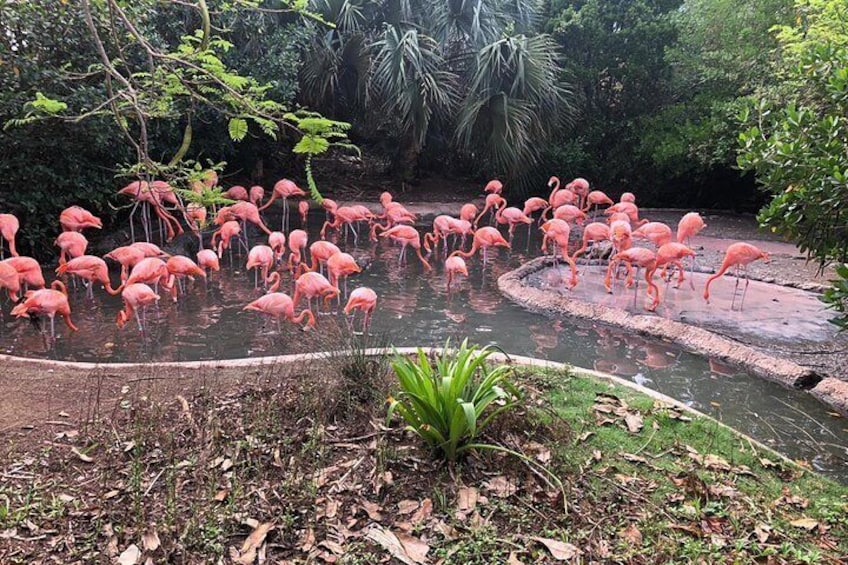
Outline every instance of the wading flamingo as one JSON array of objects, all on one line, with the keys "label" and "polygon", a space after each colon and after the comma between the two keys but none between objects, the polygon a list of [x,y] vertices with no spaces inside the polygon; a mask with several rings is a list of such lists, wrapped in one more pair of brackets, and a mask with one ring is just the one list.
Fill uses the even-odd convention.
[{"label": "wading flamingo", "polygon": [[344,293],[347,297],[347,280],[348,276],[362,272],[361,268],[353,257],[347,253],[340,252],[328,257],[327,264],[328,279],[330,284],[338,288],[339,279],[344,278]]},{"label": "wading flamingo", "polygon": [[112,287],[109,279],[108,268],[104,260],[99,257],[88,255],[84,255],[71,259],[57,268],[56,273],[60,275],[64,274],[77,276],[86,281],[87,292],[88,298],[93,298],[93,290],[94,282],[99,282],[104,285],[105,290],[111,295],[117,295],[121,291]]},{"label": "wading flamingo", "polygon": [[281,179],[275,183],[271,196],[267,202],[259,208],[260,211],[264,210],[270,206],[277,198],[282,198],[283,202],[283,209],[281,231],[285,232],[288,231],[288,216],[289,214],[288,199],[295,197],[304,197],[308,194],[289,179]]},{"label": "wading flamingo", "polygon": [[214,249],[216,238],[220,237],[220,241],[217,248],[218,257],[221,258],[223,254],[223,249],[231,249],[231,241],[233,237],[237,237],[241,232],[241,225],[236,221],[233,220],[224,222],[220,229],[214,232],[212,236],[211,244]]},{"label": "wading flamingo", "polygon": [[302,227],[306,227],[308,218],[309,208],[310,208],[308,200],[301,200],[298,204],[298,209],[301,220]]},{"label": "wading flamingo", "polygon": [[[646,275],[646,280],[653,281],[654,272],[660,267],[665,267],[670,264],[677,265],[680,272],[680,277],[676,286],[677,288],[682,281],[683,271],[679,264],[685,257],[695,255],[694,251],[682,244],[671,242],[660,247],[656,253],[656,262]],[[658,291],[654,297],[653,302],[648,310],[655,311],[660,301],[660,296]]]},{"label": "wading flamingo", "polygon": [[423,246],[428,253],[432,251],[431,244],[435,249],[438,255],[438,244],[441,241],[446,252],[447,250],[447,237],[451,232],[452,223],[456,220],[452,216],[446,215],[437,215],[433,221],[433,228],[432,232],[424,233]]},{"label": "wading flamingo", "polygon": [[[15,243],[15,238],[19,228],[19,222],[16,216],[12,214],[0,214],[0,236],[7,242],[11,256],[18,256]],[[5,258],[2,242],[0,242],[0,259]]]},{"label": "wading flamingo", "polygon": [[127,279],[118,290],[121,291],[128,285],[138,283],[152,284],[157,293],[160,283],[165,291],[170,291],[169,281],[170,277],[165,261],[157,257],[146,257],[133,267]]},{"label": "wading flamingo", "polygon": [[459,256],[464,258],[468,258],[475,254],[478,250],[482,250],[483,262],[484,268],[487,263],[488,251],[490,247],[503,247],[510,249],[510,244],[500,233],[496,228],[487,226],[477,230],[474,234],[471,249],[467,252],[459,250],[452,252],[451,257]]},{"label": "wading flamingo", "polygon": [[[168,283],[173,301],[177,303],[178,288],[186,277],[192,280],[196,276],[206,279],[206,274],[204,270],[189,258],[181,255],[174,255],[167,260],[166,266],[169,276]],[[183,284],[183,294],[186,290]]]},{"label": "wading flamingo", "polygon": [[219,259],[216,253],[212,250],[207,249],[203,249],[197,252],[197,263],[200,268],[210,271],[219,271],[220,269]]},{"label": "wading flamingo", "polygon": [[493,179],[488,182],[483,189],[485,193],[490,194],[502,194],[503,186],[502,182],[496,179]]},{"label": "wading flamingo", "polygon": [[142,250],[146,258],[147,257],[155,257],[166,258],[170,256],[170,255],[162,250],[156,245],[152,243],[146,242],[136,242],[131,244],[130,243],[130,247],[136,248]]},{"label": "wading flamingo", "polygon": [[534,223],[533,219],[526,215],[517,207],[502,207],[496,212],[495,217],[497,224],[509,224],[508,232],[510,240],[512,240],[516,226],[522,223],[528,225],[528,227]]},{"label": "wading flamingo", "polygon": [[260,216],[258,208],[253,204],[249,202],[238,202],[230,206],[223,207],[219,210],[215,220],[216,225],[222,226],[226,221],[237,220],[242,222],[243,233],[246,233],[246,222],[250,222],[257,226],[266,234],[270,234],[271,230],[265,225]]},{"label": "wading flamingo", "polygon": [[286,236],[281,232],[275,231],[268,235],[268,244],[274,252],[275,263],[279,263],[286,251]]},{"label": "wading flamingo", "polygon": [[11,314],[17,317],[27,317],[45,315],[50,319],[51,329],[51,337],[55,340],[55,315],[61,315],[69,329],[74,331],[78,329],[71,320],[70,316],[71,310],[68,302],[66,286],[60,281],[53,281],[50,288],[28,292],[24,301],[13,308]]},{"label": "wading flamingo", "polygon": [[248,271],[254,268],[254,288],[258,288],[258,281],[261,273],[262,280],[264,281],[268,278],[268,274],[275,261],[275,254],[272,248],[266,245],[256,245],[249,250],[246,267]]},{"label": "wading flamingo", "polygon": [[384,231],[379,235],[382,237],[387,237],[401,244],[401,251],[399,255],[399,264],[402,264],[405,257],[407,246],[411,246],[415,251],[425,270],[431,270],[431,266],[424,257],[421,252],[420,234],[414,227],[406,225],[398,225]]},{"label": "wading flamingo", "polygon": [[289,235],[289,248],[291,252],[289,256],[288,265],[289,271],[293,273],[294,271],[305,257],[305,253],[308,242],[308,234],[303,230],[295,229]]},{"label": "wading flamingo", "polygon": [[59,265],[64,264],[69,259],[84,255],[87,248],[88,242],[84,235],[78,232],[61,232],[53,243],[60,248]]},{"label": "wading flamingo", "polygon": [[462,205],[459,215],[460,219],[473,223],[478,213],[477,207],[472,203],[467,203]]},{"label": "wading flamingo", "polygon": [[278,331],[281,331],[280,319],[283,318],[298,325],[307,319],[307,326],[315,327],[315,317],[309,308],[304,309],[296,317],[294,313],[294,301],[287,294],[280,292],[270,292],[255,300],[244,307],[243,311],[255,311],[266,315],[276,320]]},{"label": "wading flamingo", "polygon": [[45,286],[45,282],[40,264],[34,258],[23,256],[17,256],[6,259],[5,263],[15,268],[18,273],[20,283],[27,289],[43,289]]},{"label": "wading flamingo", "polygon": [[0,289],[6,288],[9,298],[14,302],[19,302],[18,294],[21,288],[21,281],[17,270],[5,261],[0,261]]},{"label": "wading flamingo", "polygon": [[[123,246],[114,249],[103,257],[118,262],[121,266],[120,280],[124,283],[128,276],[129,270],[146,257],[145,252],[140,248],[132,246]],[[75,233],[73,232],[65,232],[68,233]]]},{"label": "wading flamingo", "polygon": [[544,234],[542,245],[542,250],[546,252],[548,242],[554,242],[554,260],[556,261],[557,250],[561,257],[565,262],[569,264],[571,271],[571,276],[567,284],[570,289],[574,288],[578,282],[576,265],[572,257],[568,256],[568,247],[570,235],[570,226],[565,221],[554,219],[544,223],[541,227]]},{"label": "wading flamingo", "polygon": [[479,224],[480,219],[490,210],[493,210],[492,220],[495,220],[496,212],[507,205],[506,199],[496,193],[492,193],[486,196],[484,208],[483,209],[473,222],[475,227]]},{"label": "wading flamingo", "polygon": [[458,256],[451,256],[445,260],[446,284],[446,291],[450,293],[452,281],[455,277],[458,278],[460,274],[466,277],[468,277],[467,265],[462,257]]},{"label": "wading flamingo", "polygon": [[338,297],[340,291],[338,288],[330,284],[328,280],[320,273],[313,271],[309,271],[300,275],[295,281],[295,291],[293,299],[294,308],[296,307],[301,297],[306,298],[311,311],[311,299],[323,297],[326,305],[334,298]]},{"label": "wading flamingo", "polygon": [[362,333],[366,334],[368,330],[373,312],[375,310],[377,302],[377,295],[372,289],[365,287],[358,287],[352,292],[344,309],[346,315],[350,314],[356,310],[362,311],[364,316],[363,318]]},{"label": "wading flamingo", "polygon": [[249,193],[249,201],[257,207],[261,206],[261,202],[264,198],[265,191],[263,187],[258,185],[250,186]]},{"label": "wading flamingo", "polygon": [[[650,301],[652,292],[656,298],[659,294],[659,290],[649,273],[652,273],[656,265],[656,254],[652,251],[646,248],[636,247],[635,246],[616,254],[611,259],[611,265],[621,262],[627,263],[630,268],[628,270],[628,276],[625,286],[628,288],[633,285],[632,266],[636,266],[636,275],[637,279],[634,291],[634,301],[638,290],[638,279],[639,271],[642,267],[646,269],[645,276],[648,286],[647,293],[648,298]],[[610,277],[611,273],[609,270],[604,284],[608,292],[612,293],[611,282]],[[646,309],[651,310],[656,308],[652,301],[651,305],[646,303]]]},{"label": "wading flamingo", "polygon": [[117,314],[116,322],[118,327],[122,329],[135,313],[136,319],[139,331],[143,331],[144,311],[147,306],[155,303],[160,300],[160,296],[153,291],[148,285],[141,283],[135,283],[125,287],[121,293],[124,304],[124,309]]},{"label": "wading flamingo", "polygon": [[323,266],[331,256],[341,252],[339,248],[334,244],[327,241],[321,240],[313,243],[310,246],[311,265],[309,266],[309,270],[314,271],[323,271]]},{"label": "wading flamingo", "polygon": [[734,289],[733,298],[731,304],[731,310],[734,309],[737,292],[739,284],[740,274],[744,274],[745,284],[742,293],[739,310],[743,309],[745,295],[749,284],[747,267],[751,262],[762,259],[768,262],[769,258],[768,253],[762,251],[754,245],[743,242],[737,242],[729,246],[726,252],[725,257],[718,272],[708,278],[706,282],[703,297],[709,304],[709,287],[714,280],[721,277],[729,268],[736,267],[736,283]]},{"label": "wading flamingo", "polygon": [[320,232],[320,238],[325,238],[327,228],[338,230],[344,227],[352,231],[355,245],[358,240],[358,233],[354,224],[363,221],[369,220],[372,215],[366,208],[363,214],[363,209],[359,207],[345,206],[340,206],[335,211],[334,218],[332,222],[328,220],[323,225]]},{"label": "wading flamingo", "polygon": [[138,206],[142,206],[141,215],[145,238],[149,240],[152,234],[150,227],[150,210],[152,209],[159,219],[160,227],[164,224],[169,242],[178,233],[184,233],[178,220],[164,208],[163,202],[168,202],[174,205],[178,202],[171,186],[161,181],[155,181],[151,183],[144,181],[135,181],[118,190],[118,194],[128,196],[135,200],[130,216],[131,238],[134,242],[134,223],[133,219]]}]

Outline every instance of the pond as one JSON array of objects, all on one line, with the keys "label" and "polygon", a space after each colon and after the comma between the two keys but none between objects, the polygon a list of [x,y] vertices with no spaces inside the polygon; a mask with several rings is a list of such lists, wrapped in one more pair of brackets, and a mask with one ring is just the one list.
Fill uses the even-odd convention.
[{"label": "pond", "polygon": [[[377,339],[398,346],[443,344],[448,337],[496,344],[508,353],[534,356],[616,374],[678,399],[759,440],[790,457],[806,460],[816,469],[848,483],[848,421],[835,415],[809,395],[782,387],[664,343],[593,323],[551,318],[530,312],[506,300],[497,290],[497,277],[539,254],[539,231],[534,229],[528,241],[527,231],[517,230],[512,252],[501,250],[484,270],[478,258],[468,259],[469,275],[448,295],[442,261],[433,261],[434,269],[426,272],[412,253],[404,266],[398,264],[400,248],[381,237],[379,242],[336,242],[363,266],[363,272],[351,278],[347,287],[369,286],[380,296],[370,333]],[[242,312],[243,306],[263,293],[253,286],[253,273],[245,270],[246,252],[223,256],[221,271],[189,284],[189,292],[175,304],[164,296],[158,308],[148,307],[145,331],[140,333],[133,321],[120,331],[114,322],[122,302],[98,288],[92,301],[81,288],[71,294],[72,317],[80,331],[72,332],[57,322],[58,340],[50,344],[29,322],[9,317],[9,304],[5,302],[0,330],[0,352],[20,356],[96,362],[133,362],[226,359],[296,353],[333,347],[337,327],[345,324],[342,313],[319,315],[316,331],[305,332],[286,322],[281,331],[256,313]],[[310,241],[316,241],[324,212],[310,215]],[[282,290],[291,292],[291,279],[284,273]],[[251,234],[251,244],[264,242],[264,234]]]}]

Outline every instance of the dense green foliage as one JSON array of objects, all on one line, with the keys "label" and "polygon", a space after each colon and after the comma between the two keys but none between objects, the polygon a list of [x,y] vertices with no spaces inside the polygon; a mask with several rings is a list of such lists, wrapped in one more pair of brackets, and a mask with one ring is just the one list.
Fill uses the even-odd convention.
[{"label": "dense green foliage", "polygon": [[508,378],[512,368],[503,365],[492,368],[485,364],[493,350],[487,347],[479,350],[465,340],[456,351],[451,349],[448,342],[433,366],[423,350],[419,348],[417,359],[397,356],[392,365],[400,384],[398,399],[390,399],[387,420],[396,412],[405,420],[408,429],[418,435],[447,460],[452,462],[469,449],[485,447],[476,441],[487,425],[499,415],[515,406],[520,399],[520,394]]},{"label": "dense green foliage", "polygon": [[[823,266],[833,261],[848,262],[848,224],[845,207],[848,202],[848,83],[848,6],[843,1],[797,2],[797,8],[805,17],[793,25],[780,28],[779,35],[783,54],[775,69],[785,77],[778,88],[760,91],[741,114],[744,130],[740,135],[739,167],[757,172],[757,179],[774,198],[758,217],[763,225],[796,241],[801,249]],[[835,322],[844,327],[848,324],[848,299],[843,291],[847,271],[843,268],[836,271],[843,280],[824,298],[843,316]]]}]

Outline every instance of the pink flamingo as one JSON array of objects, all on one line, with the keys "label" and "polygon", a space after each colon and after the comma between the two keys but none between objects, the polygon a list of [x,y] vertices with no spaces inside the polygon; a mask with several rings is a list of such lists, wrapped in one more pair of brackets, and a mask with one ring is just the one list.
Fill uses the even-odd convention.
[{"label": "pink flamingo", "polygon": [[371,216],[370,210],[365,209],[363,214],[363,209],[359,207],[355,208],[350,206],[340,206],[335,211],[334,217],[333,221],[325,221],[320,232],[320,237],[325,238],[327,228],[338,230],[343,226],[348,228],[352,231],[354,238],[354,244],[356,244],[358,239],[358,233],[354,225],[355,223],[368,220]]},{"label": "pink flamingo", "polygon": [[[700,215],[695,212],[691,212],[684,215],[679,222],[676,237],[677,243],[684,243],[691,248],[690,239],[707,226]],[[694,276],[696,257],[693,255],[690,281],[690,285],[694,290]]]},{"label": "pink flamingo", "polygon": [[638,207],[634,204],[630,202],[620,202],[610,206],[610,207],[605,210],[605,215],[611,215],[615,213],[625,213],[630,218],[631,224],[637,228],[648,222],[646,219],[640,220],[639,215]]},{"label": "pink flamingo", "polygon": [[289,248],[291,252],[289,257],[288,268],[290,272],[294,272],[294,270],[301,262],[305,256],[305,252],[308,241],[308,234],[303,230],[295,229],[289,235]]},{"label": "pink flamingo", "polygon": [[304,197],[308,194],[289,179],[281,179],[275,183],[271,197],[259,210],[261,211],[267,208],[278,198],[282,198],[283,202],[283,212],[281,230],[286,233],[288,225],[288,213],[289,215],[288,199],[295,197]]},{"label": "pink flamingo", "polygon": [[425,270],[431,270],[431,266],[424,257],[421,252],[421,248],[420,235],[415,228],[407,225],[398,225],[384,231],[379,235],[382,237],[388,237],[396,241],[401,244],[401,252],[399,255],[399,264],[402,263],[405,256],[407,246],[411,246],[415,251]]},{"label": "pink flamingo", "polygon": [[[181,282],[186,278],[192,280],[196,276],[206,279],[206,272],[193,261],[189,258],[181,255],[174,255],[167,260],[166,264],[166,268],[169,275],[168,283],[173,301],[177,303],[178,288]],[[181,290],[185,293],[185,287]]]},{"label": "pink flamingo", "polygon": [[45,282],[40,264],[34,258],[23,256],[17,256],[6,259],[5,263],[16,269],[20,283],[28,289],[32,288],[37,289],[41,289],[45,287]]},{"label": "pink flamingo", "polygon": [[259,207],[264,197],[265,191],[263,187],[258,185],[255,185],[250,187],[248,194],[249,198],[249,201],[257,207]]},{"label": "pink flamingo", "polygon": [[553,218],[563,220],[569,223],[574,223],[578,226],[582,226],[586,218],[586,214],[579,208],[573,205],[566,204],[561,206],[560,206],[554,210]]},{"label": "pink flamingo", "polygon": [[165,290],[170,291],[171,289],[169,284],[170,274],[167,268],[166,262],[157,257],[146,257],[137,263],[132,269],[126,281],[117,290],[122,291],[126,286],[137,283],[153,284],[157,292],[160,283]]},{"label": "pink flamingo", "polygon": [[79,206],[72,206],[63,210],[60,214],[59,221],[64,231],[82,231],[83,229],[90,228],[102,229],[102,221],[90,212]]},{"label": "pink flamingo", "polygon": [[491,194],[502,194],[503,188],[503,184],[498,179],[493,179],[486,184],[484,188],[484,192]]},{"label": "pink flamingo", "polygon": [[609,226],[603,223],[597,222],[592,222],[584,227],[581,247],[575,251],[572,257],[575,261],[580,256],[589,248],[589,243],[592,242],[593,244],[610,239],[611,232]]},{"label": "pink flamingo", "polygon": [[176,233],[183,233],[179,221],[164,208],[163,202],[169,202],[176,205],[177,201],[172,188],[169,184],[158,180],[151,183],[144,181],[134,181],[119,190],[118,194],[132,197],[135,202],[130,217],[131,240],[135,240],[133,218],[138,206],[142,205],[142,224],[147,241],[151,238],[149,210],[153,210],[160,222],[160,227],[165,226],[168,240],[174,239]]},{"label": "pink flamingo", "polygon": [[136,319],[139,331],[143,331],[144,308],[149,305],[155,303],[160,300],[160,296],[153,291],[148,285],[141,283],[135,283],[125,287],[121,293],[124,304],[124,309],[119,312],[116,319],[117,326],[122,329],[135,313]]},{"label": "pink flamingo", "polygon": [[301,297],[306,297],[311,311],[311,299],[318,297],[323,297],[326,305],[331,300],[339,296],[339,289],[331,284],[322,274],[314,271],[308,271],[300,275],[295,281],[295,291],[293,299],[294,306],[296,307]]},{"label": "pink flamingo", "polygon": [[54,242],[60,249],[59,265],[64,264],[70,258],[78,257],[84,255],[87,248],[88,242],[84,235],[78,232],[61,232]]},{"label": "pink flamingo", "polygon": [[71,312],[67,296],[67,291],[62,281],[52,281],[50,289],[41,289],[27,293],[26,299],[12,309],[11,314],[17,317],[27,317],[45,315],[50,319],[51,327],[51,337],[55,340],[55,315],[61,315],[69,329],[73,331],[79,330],[70,319]]},{"label": "pink flamingo", "polygon": [[450,293],[452,281],[456,277],[457,279],[460,274],[466,277],[468,277],[467,265],[462,257],[458,256],[451,256],[446,259],[445,264],[445,269],[447,277],[446,284],[446,291]]},{"label": "pink flamingo", "polygon": [[0,261],[0,289],[6,288],[9,298],[14,302],[18,302],[18,294],[21,288],[21,283],[18,271],[4,260]]},{"label": "pink flamingo", "polygon": [[309,208],[309,202],[306,200],[301,200],[298,204],[298,209],[301,220],[302,227],[305,227],[307,224]]},{"label": "pink flamingo", "polygon": [[[624,262],[628,264],[628,277],[625,284],[626,288],[633,286],[632,266],[635,264],[637,268],[636,276],[638,277],[638,271],[642,268],[646,268],[646,281],[648,285],[647,295],[650,300],[652,291],[656,298],[659,293],[659,289],[648,274],[656,267],[656,254],[652,251],[648,249],[639,247],[632,247],[616,254],[611,259],[610,265],[620,262]],[[612,293],[611,284],[611,272],[609,270],[604,284],[608,292]],[[634,301],[638,288],[638,279],[634,293]],[[651,306],[646,306],[647,309],[651,310]]]},{"label": "pink flamingo", "polygon": [[[114,249],[103,257],[118,262],[121,266],[121,272],[120,277],[122,282],[126,281],[130,269],[146,257],[145,252],[140,248],[132,246],[123,246]],[[65,232],[68,233],[75,233],[73,232]]]},{"label": "pink flamingo", "polygon": [[279,263],[286,251],[286,236],[281,232],[273,231],[268,237],[268,244],[274,252],[275,263]]},{"label": "pink flamingo", "polygon": [[344,313],[348,315],[355,310],[360,310],[364,314],[362,329],[363,334],[367,333],[371,318],[377,303],[377,295],[372,289],[365,287],[358,287],[352,292],[348,301],[344,309]]},{"label": "pink flamingo", "polygon": [[570,226],[565,221],[554,219],[543,224],[541,228],[544,233],[542,245],[543,252],[547,250],[547,243],[552,240],[555,245],[554,252],[554,258],[556,261],[556,253],[558,249],[561,257],[570,266],[571,276],[568,282],[568,287],[572,289],[576,286],[578,282],[576,265],[572,257],[568,256],[568,247],[570,236]]},{"label": "pink flamingo", "polygon": [[461,207],[459,217],[463,220],[473,223],[477,215],[478,211],[477,207],[472,203],[466,203]]},{"label": "pink flamingo", "polygon": [[475,229],[481,219],[489,210],[493,209],[495,212],[492,217],[494,219],[498,210],[499,210],[507,205],[506,199],[496,193],[492,193],[486,196],[484,208],[474,221]]},{"label": "pink flamingo", "polygon": [[437,215],[433,221],[433,231],[424,234],[423,245],[428,254],[431,250],[431,244],[433,244],[438,254],[438,245],[441,240],[446,251],[447,249],[447,237],[451,230],[451,226],[455,219],[448,215]]},{"label": "pink flamingo", "polygon": [[207,249],[203,249],[197,252],[197,263],[200,268],[211,271],[219,271],[220,269],[219,259],[215,251]]},{"label": "pink flamingo", "polygon": [[323,270],[323,266],[331,256],[341,252],[339,248],[334,244],[327,241],[321,240],[313,243],[310,247],[311,265],[308,270],[315,271]]},{"label": "pink flamingo", "polygon": [[276,320],[279,332],[280,330],[280,319],[283,318],[298,325],[307,319],[307,326],[315,327],[315,317],[309,308],[302,310],[296,317],[294,313],[295,303],[289,295],[281,292],[271,292],[251,302],[242,309],[245,311],[255,311],[266,315]]},{"label": "pink flamingo", "polygon": [[[654,272],[660,267],[665,267],[670,264],[680,265],[680,261],[687,256],[691,256],[696,253],[684,245],[674,242],[670,242],[660,247],[656,253],[656,260],[655,264],[646,275],[646,279],[653,281]],[[660,301],[659,291],[657,292],[649,311],[655,311]],[[679,267],[680,275],[676,288],[683,281],[683,270]]]},{"label": "pink flamingo", "polygon": [[166,258],[170,256],[169,254],[161,250],[157,245],[147,242],[136,242],[129,245],[129,247],[140,249],[144,253],[145,257],[162,257]]},{"label": "pink flamingo", "polygon": [[468,258],[475,254],[478,250],[482,250],[483,262],[484,268],[487,263],[488,249],[491,247],[503,247],[510,249],[510,244],[500,233],[496,228],[488,226],[476,230],[474,236],[471,249],[467,252],[459,250],[452,252],[451,257],[459,256],[464,258]]},{"label": "pink flamingo", "polygon": [[495,216],[496,222],[500,224],[508,224],[509,226],[508,232],[510,240],[511,241],[514,235],[514,231],[517,225],[522,224],[527,224],[529,230],[529,226],[533,224],[533,219],[526,215],[517,207],[502,207],[496,212]]},{"label": "pink flamingo", "polygon": [[633,193],[629,192],[626,192],[622,193],[620,198],[620,202],[624,202],[635,203],[636,199],[635,195]]},{"label": "pink flamingo", "polygon": [[633,237],[646,239],[658,247],[663,245],[672,241],[672,231],[670,227],[664,223],[660,222],[649,222],[644,224],[632,232]]},{"label": "pink flamingo", "polygon": [[[15,238],[19,228],[19,222],[16,216],[12,214],[0,214],[0,235],[8,244],[11,257],[12,256],[18,256],[15,244]],[[5,258],[3,246],[0,245],[0,259]]]},{"label": "pink flamingo", "polygon": [[248,221],[259,227],[265,234],[270,234],[271,230],[265,225],[260,216],[258,208],[253,204],[249,202],[238,202],[230,206],[223,207],[219,210],[215,220],[216,225],[222,225],[227,221],[238,220],[242,222],[243,233],[247,233],[244,230]]},{"label": "pink flamingo", "polygon": [[245,201],[249,201],[250,199],[248,191],[244,186],[238,185],[234,185],[222,194],[223,197],[232,200]]},{"label": "pink flamingo", "polygon": [[263,281],[268,278],[268,273],[275,260],[275,255],[274,251],[270,246],[264,245],[256,245],[249,250],[247,261],[246,270],[254,269],[254,288],[258,288],[258,284],[260,269]]},{"label": "pink flamingo", "polygon": [[354,274],[360,273],[362,270],[353,257],[347,253],[339,252],[329,257],[327,261],[327,269],[329,282],[336,287],[340,286],[338,283],[340,278],[344,278],[344,294],[347,295],[347,277]]},{"label": "pink flamingo", "polygon": [[238,236],[241,232],[241,227],[237,221],[232,220],[224,222],[220,229],[214,232],[212,236],[211,244],[214,249],[216,238],[220,237],[220,241],[217,248],[218,258],[222,257],[223,251],[225,249],[231,249],[231,239]]},{"label": "pink flamingo", "polygon": [[567,184],[565,188],[574,192],[578,197],[578,206],[582,208],[584,205],[589,192],[589,182],[585,179],[577,177]]},{"label": "pink flamingo", "polygon": [[605,193],[599,190],[595,190],[588,193],[586,197],[586,201],[582,211],[587,212],[591,209],[604,205],[611,206],[615,204]]},{"label": "pink flamingo", "polygon": [[736,297],[739,285],[740,273],[744,273],[745,282],[740,303],[740,312],[743,308],[745,295],[749,284],[748,272],[747,269],[750,263],[757,260],[762,259],[768,262],[769,258],[768,253],[762,251],[754,245],[743,242],[738,242],[730,245],[727,250],[721,266],[718,272],[708,278],[706,282],[703,297],[709,304],[709,287],[714,280],[721,277],[726,271],[732,267],[736,267],[736,283],[730,310],[734,309]]},{"label": "pink flamingo", "polygon": [[[523,213],[528,216],[532,216],[537,211],[544,211],[548,206],[548,201],[540,197],[531,197],[524,201]],[[530,228],[528,224],[528,235],[530,232]],[[538,222],[542,223],[541,217],[540,217]]]},{"label": "pink flamingo", "polygon": [[56,273],[60,275],[66,274],[71,275],[75,275],[87,281],[87,294],[89,298],[93,298],[93,283],[98,282],[102,283],[107,292],[111,295],[117,295],[121,291],[113,288],[109,279],[108,268],[104,260],[98,257],[90,255],[82,255],[82,256],[71,259],[57,268]]}]

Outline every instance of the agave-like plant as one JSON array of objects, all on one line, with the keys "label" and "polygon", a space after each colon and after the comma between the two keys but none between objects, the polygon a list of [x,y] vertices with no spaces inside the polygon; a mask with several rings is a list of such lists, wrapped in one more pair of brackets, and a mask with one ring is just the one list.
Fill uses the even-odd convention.
[{"label": "agave-like plant", "polygon": [[451,349],[449,340],[433,366],[423,349],[419,348],[415,360],[397,354],[391,364],[399,380],[401,389],[397,398],[389,398],[388,422],[396,412],[405,420],[408,429],[416,433],[447,460],[453,462],[467,450],[477,448],[500,449],[494,445],[476,442],[483,429],[493,420],[504,412],[513,408],[521,402],[521,394],[509,379],[511,368],[503,365],[491,368],[485,362],[494,350],[488,347],[480,349],[473,345],[469,346],[466,338],[457,350]]}]

